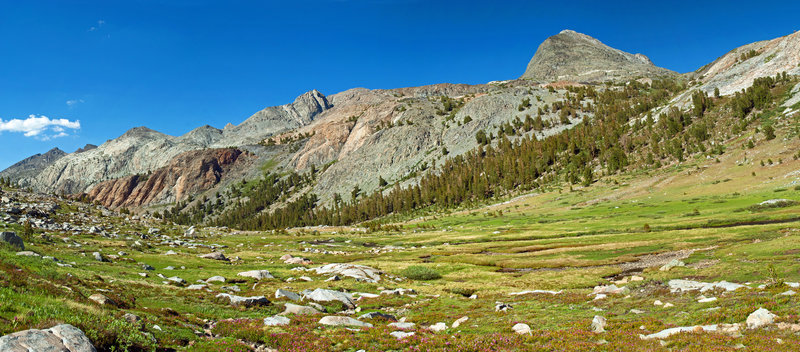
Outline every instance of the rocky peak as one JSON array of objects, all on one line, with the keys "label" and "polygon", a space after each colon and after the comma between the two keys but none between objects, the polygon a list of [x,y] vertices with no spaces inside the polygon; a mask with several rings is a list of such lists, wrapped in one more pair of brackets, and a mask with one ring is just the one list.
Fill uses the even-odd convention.
[{"label": "rocky peak", "polygon": [[628,79],[640,76],[647,76],[674,75],[675,73],[666,69],[656,67],[647,56],[640,54],[632,54],[607,46],[597,39],[587,35],[570,30],[563,30],[559,34],[547,38],[538,48],[521,78],[544,82],[564,80],[583,82],[593,82],[620,79]]},{"label": "rocky peak", "polygon": [[97,146],[93,144],[86,144],[84,147],[80,148],[79,148],[73,153],[80,153],[88,151],[97,148]]},{"label": "rocky peak", "polygon": [[312,120],[320,113],[332,107],[332,105],[322,93],[315,89],[298,96],[291,105],[299,116],[306,116]]},{"label": "rocky peak", "polygon": [[20,161],[0,172],[0,177],[8,177],[16,181],[22,178],[38,174],[39,172],[63,157],[68,154],[58,148],[52,148],[52,149],[43,154],[39,153]]},{"label": "rocky peak", "polygon": [[167,136],[164,134],[144,126],[140,126],[132,128],[124,133],[120,138],[126,138],[124,137],[132,138],[155,137]]}]

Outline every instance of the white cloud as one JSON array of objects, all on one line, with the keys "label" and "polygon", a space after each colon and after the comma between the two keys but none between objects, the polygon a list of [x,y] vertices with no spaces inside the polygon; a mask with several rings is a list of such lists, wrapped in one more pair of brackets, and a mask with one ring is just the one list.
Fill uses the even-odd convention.
[{"label": "white cloud", "polygon": [[7,121],[0,119],[0,132],[5,132],[3,131],[22,133],[27,137],[32,137],[43,140],[48,140],[52,138],[57,138],[67,136],[66,129],[76,130],[80,128],[80,120],[71,121],[67,119],[49,119],[48,117],[41,115],[37,117],[36,115],[29,115],[28,119],[12,119]]},{"label": "white cloud", "polygon": [[84,100],[82,99],[71,99],[73,100],[68,100],[66,101],[66,105],[71,108],[72,107],[80,103],[84,103]]}]

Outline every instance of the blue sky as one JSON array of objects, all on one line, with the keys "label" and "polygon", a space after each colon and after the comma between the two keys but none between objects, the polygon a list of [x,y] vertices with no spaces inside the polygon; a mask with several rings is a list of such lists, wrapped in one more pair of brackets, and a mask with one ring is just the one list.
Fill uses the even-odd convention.
[{"label": "blue sky", "polygon": [[60,147],[68,153],[87,143],[100,144],[142,124],[171,135],[180,135],[204,123],[220,128],[230,121],[236,125],[263,107],[284,104],[312,88],[330,95],[353,87],[390,88],[440,83],[476,83],[520,77],[540,42],[566,28],[592,35],[612,47],[649,56],[656,65],[682,72],[694,70],[740,45],[785,35],[799,28],[800,1],[746,1],[628,2],[578,1],[468,1],[362,0],[256,1],[22,1],[0,0],[0,170],[29,155]]}]

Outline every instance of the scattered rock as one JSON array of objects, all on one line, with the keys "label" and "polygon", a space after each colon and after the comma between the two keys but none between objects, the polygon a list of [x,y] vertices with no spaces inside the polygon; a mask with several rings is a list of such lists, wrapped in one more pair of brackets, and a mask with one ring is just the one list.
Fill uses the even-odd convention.
[{"label": "scattered rock", "polygon": [[210,253],[205,254],[198,256],[201,258],[217,260],[224,261],[229,261],[229,259],[225,257],[223,253],[221,252],[212,252]]},{"label": "scattered rock", "polygon": [[452,328],[456,328],[458,327],[469,319],[469,317],[467,316],[463,316],[465,317],[462,317],[453,322],[451,326]]},{"label": "scattered rock", "polygon": [[326,316],[319,320],[319,324],[331,326],[345,326],[368,327],[372,327],[373,325],[369,323],[362,322],[358,320],[349,317],[337,316]]},{"label": "scattered rock", "polygon": [[398,329],[411,329],[416,325],[415,323],[405,322],[395,322],[387,325],[387,326]]},{"label": "scattered rock", "polygon": [[104,257],[101,253],[97,252],[93,252],[92,255],[94,259],[95,260],[101,262],[109,262],[109,260]]},{"label": "scattered rock", "polygon": [[673,259],[668,263],[662,266],[659,270],[662,271],[668,271],[675,267],[685,267],[685,263],[684,262],[677,259]]},{"label": "scattered rock", "polygon": [[346,277],[350,277],[360,281],[370,282],[375,283],[380,281],[382,272],[376,269],[367,266],[352,264],[339,264],[335,263],[322,266],[323,267],[312,268],[317,274],[322,275],[338,274]]},{"label": "scattered rock", "polygon": [[117,303],[108,297],[102,294],[98,293],[97,293],[87,297],[91,300],[102,306],[106,306],[117,307]]},{"label": "scattered rock", "polygon": [[297,301],[301,299],[302,298],[299,294],[286,290],[281,289],[277,289],[275,293],[275,298],[277,299],[278,298],[285,297],[293,301]]},{"label": "scattered rock", "polygon": [[397,331],[393,331],[395,332],[391,332],[390,335],[398,339],[401,339],[415,335],[415,332],[409,332]]},{"label": "scattered rock", "polygon": [[402,295],[400,296],[406,295],[410,295],[417,294],[416,290],[411,289],[397,288],[398,289],[390,290],[381,290],[381,295]]},{"label": "scattered rock", "polygon": [[241,272],[237,274],[237,276],[248,277],[253,278],[257,280],[267,279],[271,279],[274,278],[270,273],[268,270],[250,270],[252,271]]},{"label": "scattered rock", "polygon": [[221,293],[215,297],[222,298],[227,298],[232,306],[243,306],[247,307],[268,305],[271,302],[263,296],[244,297],[232,295],[225,293]]},{"label": "scattered rock", "polygon": [[283,315],[289,314],[302,315],[310,315],[322,313],[320,311],[312,307],[299,305],[288,303],[286,302],[284,312],[280,313]]},{"label": "scattered rock", "polygon": [[267,326],[277,326],[288,325],[291,321],[291,320],[283,316],[276,315],[271,317],[264,318],[264,325]]},{"label": "scattered rock", "polygon": [[128,312],[124,314],[123,319],[132,324],[137,324],[141,322],[141,318],[137,315]]},{"label": "scattered rock", "polygon": [[443,331],[447,329],[447,325],[446,324],[442,322],[438,322],[438,323],[432,325],[428,327],[428,329],[434,332],[439,332]]},{"label": "scattered rock", "polygon": [[20,251],[24,251],[24,242],[22,238],[18,236],[15,232],[0,232],[0,241],[5,242],[13,246],[17,247]]},{"label": "scattered rock", "polygon": [[0,337],[0,351],[11,352],[95,352],[96,350],[89,339],[80,329],[68,324],[61,324],[48,329],[43,330],[33,329],[21,331]]},{"label": "scattered rock", "polygon": [[179,284],[185,284],[186,282],[185,280],[179,277],[175,276],[165,279],[167,280],[167,281]]},{"label": "scattered rock", "polygon": [[605,326],[607,325],[607,321],[604,317],[597,315],[595,315],[593,319],[591,324],[591,328],[592,332],[597,333],[602,333],[606,331]]},{"label": "scattered rock", "polygon": [[24,256],[33,257],[37,257],[41,256],[39,254],[32,251],[21,251],[16,253],[17,256]]},{"label": "scattered rock", "polygon": [[189,290],[201,290],[206,288],[208,286],[204,284],[192,284],[194,285],[190,285],[186,288]]},{"label": "scattered rock", "polygon": [[309,300],[317,302],[321,302],[338,301],[344,303],[347,308],[354,309],[356,305],[351,295],[347,293],[331,290],[319,288],[309,292],[304,290],[303,300]]},{"label": "scattered rock", "polygon": [[606,295],[623,294],[628,292],[628,289],[625,287],[618,287],[612,284],[613,285],[602,286],[598,286],[594,287],[592,294],[597,295],[602,294]]},{"label": "scattered rock", "polygon": [[734,334],[738,332],[739,328],[739,324],[722,324],[716,325],[702,325],[672,328],[663,330],[657,333],[646,335],[639,335],[640,338],[644,340],[653,339],[664,339],[676,334],[684,332],[715,332],[729,334]]},{"label": "scattered rock", "polygon": [[780,295],[787,296],[792,296],[796,294],[796,292],[792,290],[787,290],[789,291],[786,291],[780,294]]},{"label": "scattered rock", "polygon": [[748,316],[746,320],[747,328],[750,329],[757,329],[774,323],[774,320],[777,316],[768,310],[763,308],[759,308]]},{"label": "scattered rock", "polygon": [[734,291],[740,288],[747,287],[743,285],[724,281],[708,283],[686,280],[675,279],[669,281],[668,284],[672,292],[681,292],[698,290],[702,292],[719,288],[729,291]]},{"label": "scattered rock", "polygon": [[226,278],[222,276],[212,276],[206,280],[206,283],[217,282],[223,282],[223,284],[226,280]]},{"label": "scattered rock", "polygon": [[495,311],[497,312],[502,311],[506,311],[513,308],[514,307],[509,304],[502,303],[498,302],[497,304],[496,302]]},{"label": "scattered rock", "polygon": [[529,325],[528,324],[520,323],[516,323],[512,328],[513,331],[518,334],[531,334],[531,329]]}]

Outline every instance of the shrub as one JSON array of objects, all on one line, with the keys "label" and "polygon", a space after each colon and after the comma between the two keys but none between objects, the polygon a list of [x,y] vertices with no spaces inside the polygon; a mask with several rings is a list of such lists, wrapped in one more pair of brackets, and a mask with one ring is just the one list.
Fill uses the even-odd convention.
[{"label": "shrub", "polygon": [[401,275],[414,280],[433,280],[441,278],[440,274],[434,270],[428,267],[424,266],[414,265],[416,266],[410,266],[402,271]]}]

